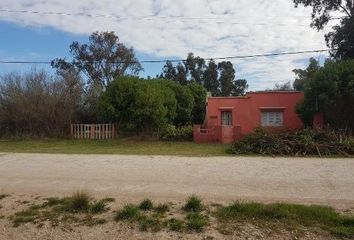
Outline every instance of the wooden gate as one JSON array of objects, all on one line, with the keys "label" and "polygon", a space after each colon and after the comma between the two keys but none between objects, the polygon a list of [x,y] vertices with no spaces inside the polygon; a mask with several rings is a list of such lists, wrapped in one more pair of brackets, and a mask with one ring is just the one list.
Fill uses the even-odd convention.
[{"label": "wooden gate", "polygon": [[224,143],[228,143],[226,144],[234,142],[235,138],[234,137],[234,127],[232,126],[222,126],[221,135],[222,135],[221,142]]},{"label": "wooden gate", "polygon": [[75,139],[94,139],[101,140],[112,139],[116,137],[116,129],[114,124],[71,124],[71,137]]}]

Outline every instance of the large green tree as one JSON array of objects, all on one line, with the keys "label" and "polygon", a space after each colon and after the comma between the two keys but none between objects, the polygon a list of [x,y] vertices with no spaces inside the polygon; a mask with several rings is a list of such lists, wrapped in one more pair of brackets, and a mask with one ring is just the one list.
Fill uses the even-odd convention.
[{"label": "large green tree", "polygon": [[241,96],[245,95],[246,91],[248,88],[248,84],[246,80],[244,79],[237,79],[239,80],[235,80],[233,84],[233,88],[232,93],[233,96]]},{"label": "large green tree", "polygon": [[220,73],[220,77],[219,77],[221,93],[222,96],[230,96],[232,93],[234,85],[235,74],[235,70],[232,63],[228,61],[223,61],[218,64],[218,68]]},{"label": "large green tree", "polygon": [[142,69],[142,67],[135,55],[135,53],[132,47],[127,47],[119,41],[119,37],[113,32],[95,32],[90,35],[88,44],[82,44],[76,41],[70,45],[70,52],[73,58],[70,62],[65,59],[60,58],[52,60],[52,67],[62,71],[74,68],[85,75],[88,80],[89,85],[92,91],[98,94],[112,81],[118,77],[130,74],[137,75]]},{"label": "large green tree", "polygon": [[352,104],[354,101],[354,60],[334,61],[328,59],[323,67],[311,75],[311,79],[305,86],[305,97],[303,102],[299,105],[297,110],[305,123],[306,124],[311,125],[314,114],[321,111],[324,114],[326,122],[330,124],[332,127],[354,131],[354,105]]},{"label": "large green tree", "polygon": [[305,70],[301,69],[294,69],[293,72],[295,73],[296,77],[296,78],[293,84],[293,88],[298,91],[303,91],[306,89],[306,85],[313,79],[315,75],[320,69],[321,68],[318,61],[314,58],[310,58],[308,67]]},{"label": "large green tree", "polygon": [[339,16],[340,20],[339,24],[333,27],[333,31],[332,31],[325,35],[325,37],[327,44],[331,49],[331,56],[337,59],[354,59],[354,4],[353,0],[293,0],[295,7],[302,5],[306,7],[312,7],[312,20],[311,27],[315,28],[319,30],[323,29],[330,21]]},{"label": "large green tree", "polygon": [[216,63],[212,60],[210,60],[208,64],[204,73],[204,86],[207,90],[207,91],[211,92],[212,96],[216,96],[220,95],[219,85],[220,85],[219,81],[218,80],[218,67]]}]

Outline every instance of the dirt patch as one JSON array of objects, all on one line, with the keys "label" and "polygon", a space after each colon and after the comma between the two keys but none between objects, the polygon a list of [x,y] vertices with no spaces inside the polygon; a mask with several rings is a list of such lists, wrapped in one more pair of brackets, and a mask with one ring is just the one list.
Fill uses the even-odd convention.
[{"label": "dirt patch", "polygon": [[0,159],[0,193],[37,195],[44,196],[64,196],[78,190],[88,190],[93,196],[112,196],[129,202],[147,197],[165,202],[172,201],[181,201],[192,194],[217,202],[229,202],[240,199],[266,202],[283,201],[291,203],[318,204],[323,204],[345,209],[354,206],[354,159],[289,158],[253,157],[189,157],[155,156],[99,155],[32,154],[4,154]]}]

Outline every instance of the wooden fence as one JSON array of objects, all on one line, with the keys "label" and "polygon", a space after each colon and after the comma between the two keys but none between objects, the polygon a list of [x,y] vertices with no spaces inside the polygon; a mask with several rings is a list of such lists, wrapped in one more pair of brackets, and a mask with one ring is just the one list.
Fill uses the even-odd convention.
[{"label": "wooden fence", "polygon": [[101,140],[112,139],[116,137],[116,131],[115,124],[71,124],[71,137],[75,139],[94,139]]}]

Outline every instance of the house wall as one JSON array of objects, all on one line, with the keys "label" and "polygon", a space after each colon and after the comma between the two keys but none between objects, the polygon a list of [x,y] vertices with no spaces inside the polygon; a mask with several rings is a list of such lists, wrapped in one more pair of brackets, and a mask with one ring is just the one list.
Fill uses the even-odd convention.
[{"label": "house wall", "polygon": [[221,111],[232,111],[233,126],[239,127],[240,135],[243,136],[252,132],[257,127],[261,127],[261,113],[263,108],[280,108],[283,113],[283,127],[280,129],[289,129],[293,130],[302,128],[303,126],[302,122],[295,112],[295,105],[304,98],[304,94],[301,92],[250,92],[244,97],[208,97],[207,115],[206,117],[208,129],[210,129],[221,125]]}]

